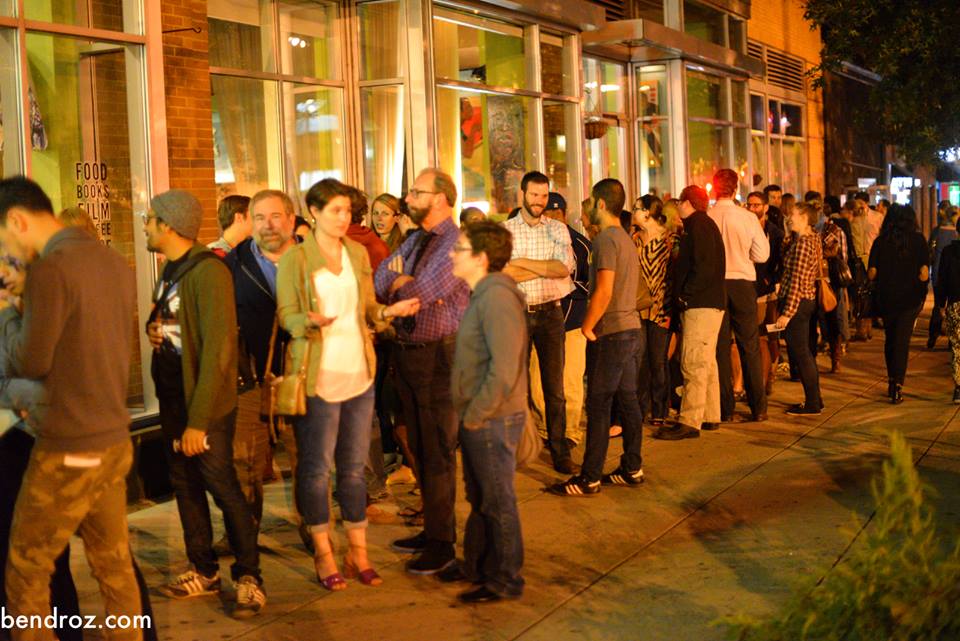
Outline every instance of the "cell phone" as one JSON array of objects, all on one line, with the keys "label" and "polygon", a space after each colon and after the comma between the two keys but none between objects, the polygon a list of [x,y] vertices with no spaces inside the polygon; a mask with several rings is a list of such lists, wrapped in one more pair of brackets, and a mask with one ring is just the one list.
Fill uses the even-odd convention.
[{"label": "cell phone", "polygon": [[775,323],[770,323],[765,325],[765,330],[766,328],[767,333],[778,333],[782,331],[782,329],[778,327]]}]

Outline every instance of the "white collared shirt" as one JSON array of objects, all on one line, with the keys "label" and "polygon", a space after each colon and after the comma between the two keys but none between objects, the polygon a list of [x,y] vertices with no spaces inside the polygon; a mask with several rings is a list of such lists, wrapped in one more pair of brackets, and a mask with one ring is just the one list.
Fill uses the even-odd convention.
[{"label": "white collared shirt", "polygon": [[708,215],[717,225],[721,233],[724,245],[726,265],[725,279],[756,281],[755,263],[763,263],[768,260],[770,252],[769,241],[756,215],[734,203],[731,198],[721,198],[707,211]]},{"label": "white collared shirt", "polygon": [[536,260],[557,260],[564,264],[569,274],[562,278],[550,278],[540,277],[518,283],[518,287],[525,293],[527,305],[536,305],[561,299],[568,295],[574,288],[570,274],[574,271],[576,264],[570,235],[565,224],[542,215],[536,224],[531,226],[524,219],[521,212],[515,217],[506,221],[503,226],[511,232],[513,244],[511,260],[521,258]]}]

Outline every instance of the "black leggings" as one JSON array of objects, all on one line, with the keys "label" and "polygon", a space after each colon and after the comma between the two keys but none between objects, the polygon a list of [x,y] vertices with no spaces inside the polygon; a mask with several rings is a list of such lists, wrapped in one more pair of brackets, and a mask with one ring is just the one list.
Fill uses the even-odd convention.
[{"label": "black leggings", "polygon": [[922,308],[922,304],[918,306],[899,310],[885,310],[882,316],[885,334],[884,350],[888,379],[895,384],[903,384],[907,368],[910,341],[916,320]]}]

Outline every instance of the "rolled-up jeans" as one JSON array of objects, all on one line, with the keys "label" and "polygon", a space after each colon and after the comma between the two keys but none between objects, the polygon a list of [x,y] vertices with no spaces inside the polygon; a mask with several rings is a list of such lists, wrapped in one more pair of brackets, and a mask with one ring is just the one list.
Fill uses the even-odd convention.
[{"label": "rolled-up jeans", "polygon": [[471,506],[464,537],[464,572],[469,579],[483,583],[490,590],[502,596],[520,596],[525,582],[519,573],[523,564],[523,545],[514,484],[516,465],[516,451],[525,422],[525,412],[485,420],[481,427],[468,429],[461,424],[459,434],[462,450],[466,497]]},{"label": "rolled-up jeans", "polygon": [[326,532],[329,527],[330,516],[328,495],[331,472],[336,465],[337,485],[335,494],[347,529],[366,527],[366,486],[364,476],[364,467],[369,449],[374,407],[374,387],[372,383],[364,392],[346,401],[330,403],[317,396],[307,396],[307,413],[295,419],[294,426],[298,455],[297,477],[299,510],[311,532]]}]

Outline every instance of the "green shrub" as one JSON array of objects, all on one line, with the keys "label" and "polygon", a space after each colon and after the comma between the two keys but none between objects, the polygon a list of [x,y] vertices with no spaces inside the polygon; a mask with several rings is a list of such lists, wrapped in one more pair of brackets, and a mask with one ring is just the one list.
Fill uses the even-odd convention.
[{"label": "green shrub", "polygon": [[891,459],[883,464],[882,477],[873,481],[876,512],[872,522],[853,545],[847,557],[827,574],[818,586],[815,578],[804,583],[779,613],[769,620],[758,621],[742,615],[721,621],[728,627],[729,638],[741,641],[925,641],[960,639],[960,543],[946,542],[937,535],[933,510],[923,496],[931,490],[922,484],[911,458],[911,450],[900,433],[891,434]]}]

